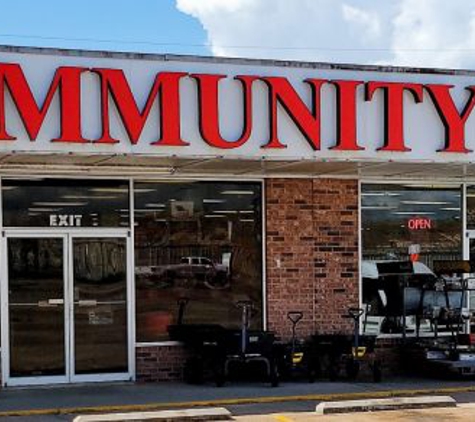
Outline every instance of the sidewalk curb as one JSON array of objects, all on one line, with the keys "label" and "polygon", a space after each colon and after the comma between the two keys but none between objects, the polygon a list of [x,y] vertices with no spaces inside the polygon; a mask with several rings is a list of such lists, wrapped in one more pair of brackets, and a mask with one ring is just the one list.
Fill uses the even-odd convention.
[{"label": "sidewalk curb", "polygon": [[320,402],[316,407],[315,412],[320,415],[362,412],[388,411],[393,410],[421,409],[434,408],[439,408],[456,407],[457,403],[451,396],[439,395],[423,396],[401,397],[384,398],[357,400],[349,400],[333,402],[329,401]]},{"label": "sidewalk curb", "polygon": [[122,405],[63,407],[44,409],[14,410],[0,411],[0,417],[57,415],[70,414],[100,413],[117,412],[135,412],[174,409],[200,407],[253,404],[286,402],[291,401],[330,401],[360,399],[383,398],[399,397],[403,396],[438,395],[471,392],[475,392],[475,386],[468,387],[429,388],[425,389],[402,389],[362,392],[322,394],[316,394],[289,396],[280,396],[237,398],[179,402],[155,403]]}]

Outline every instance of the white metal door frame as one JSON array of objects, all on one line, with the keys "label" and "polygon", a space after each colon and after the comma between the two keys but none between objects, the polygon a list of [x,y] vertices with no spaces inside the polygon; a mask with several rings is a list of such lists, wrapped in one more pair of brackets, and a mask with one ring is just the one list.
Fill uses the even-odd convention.
[{"label": "white metal door frame", "polygon": [[[134,330],[133,305],[133,278],[132,255],[133,249],[130,229],[88,228],[76,228],[67,230],[18,228],[3,231],[1,238],[1,261],[6,264],[0,269],[1,279],[5,281],[0,288],[2,335],[1,365],[2,369],[2,386],[34,385],[55,384],[77,382],[100,382],[134,380],[135,371],[135,351],[133,334]],[[8,258],[7,243],[9,238],[63,238],[63,271],[65,350],[65,360],[66,374],[62,376],[10,377],[10,344],[8,268]],[[73,252],[72,243],[75,238],[121,238],[126,240],[127,266],[127,331],[128,369],[127,373],[113,373],[78,375],[74,375],[74,316],[73,267]]]},{"label": "white metal door frame", "polygon": [[[2,385],[7,386],[53,384],[65,383],[69,382],[69,376],[70,370],[68,357],[70,353],[70,341],[69,324],[66,323],[67,319],[67,308],[66,297],[68,293],[67,272],[68,267],[67,244],[67,235],[63,233],[51,233],[46,236],[37,232],[8,234],[4,231],[1,239],[2,245],[2,262],[6,264],[2,266],[2,280],[7,281],[1,284],[2,351]],[[63,243],[63,266],[64,326],[65,374],[58,376],[26,377],[10,377],[10,335],[9,312],[9,298],[8,255],[7,244],[9,238],[51,238],[62,239]]]}]

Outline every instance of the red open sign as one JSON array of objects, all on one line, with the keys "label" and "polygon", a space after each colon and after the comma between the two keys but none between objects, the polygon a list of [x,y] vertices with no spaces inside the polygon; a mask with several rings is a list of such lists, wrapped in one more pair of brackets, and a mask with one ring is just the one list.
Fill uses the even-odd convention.
[{"label": "red open sign", "polygon": [[412,218],[408,220],[407,226],[409,230],[427,230],[432,228],[433,221],[429,218],[423,217],[415,217],[417,218]]}]

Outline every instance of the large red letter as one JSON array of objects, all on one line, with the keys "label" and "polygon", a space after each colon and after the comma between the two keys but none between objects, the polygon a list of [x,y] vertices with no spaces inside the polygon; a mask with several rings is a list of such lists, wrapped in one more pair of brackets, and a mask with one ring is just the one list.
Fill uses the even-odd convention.
[{"label": "large red letter", "polygon": [[334,150],[349,151],[364,150],[364,147],[359,146],[357,142],[357,130],[356,107],[356,93],[357,87],[363,83],[362,81],[340,80],[334,80],[330,82],[336,87],[337,99],[337,142],[335,146],[330,149]]},{"label": "large red letter", "polygon": [[430,84],[425,86],[432,99],[440,117],[445,127],[445,148],[439,152],[446,152],[467,153],[472,151],[465,146],[465,124],[475,104],[475,86],[466,87],[470,92],[470,96],[461,114],[455,105],[450,92],[452,85],[446,85]]},{"label": "large red letter", "polygon": [[366,85],[366,100],[370,101],[374,92],[378,89],[382,89],[384,93],[385,109],[385,139],[384,146],[378,150],[384,151],[399,152],[410,151],[411,149],[405,146],[404,133],[404,122],[403,103],[404,91],[408,91],[412,93],[416,102],[419,103],[423,101],[423,90],[422,85],[409,83],[383,82],[368,82]]},{"label": "large red letter", "polygon": [[0,64],[0,140],[13,140],[17,139],[6,132],[5,109],[5,86],[8,88],[30,140],[36,139],[56,91],[59,90],[61,125],[59,138],[53,139],[53,141],[64,142],[77,142],[81,143],[90,142],[83,138],[81,133],[80,76],[87,69],[78,67],[61,67],[57,69],[43,104],[39,108],[21,68],[18,64]]},{"label": "large red letter", "polygon": [[159,73],[156,77],[143,110],[139,111],[137,104],[129,85],[122,70],[96,68],[91,70],[101,77],[102,117],[102,137],[94,142],[101,143],[116,143],[120,141],[111,136],[110,131],[109,108],[109,93],[110,93],[119,113],[130,140],[132,144],[137,144],[155,99],[159,95],[160,109],[160,138],[151,145],[170,146],[185,146],[189,144],[181,139],[180,120],[179,81],[187,73],[175,72],[167,72]]},{"label": "large red letter", "polygon": [[199,74],[189,75],[196,79],[198,83],[199,106],[200,116],[200,131],[203,138],[208,144],[214,147],[225,149],[229,149],[238,147],[242,145],[249,139],[252,129],[252,82],[258,78],[255,76],[238,76],[234,77],[241,82],[243,88],[244,122],[243,130],[238,140],[234,141],[227,141],[220,136],[219,125],[218,84],[220,80],[226,77],[225,75]]},{"label": "large red letter", "polygon": [[286,148],[286,146],[279,141],[277,130],[277,105],[280,103],[297,126],[314,151],[320,149],[320,93],[322,84],[328,81],[316,79],[308,79],[304,81],[309,84],[312,90],[312,111],[307,107],[298,94],[286,78],[282,77],[264,77],[260,79],[267,84],[269,91],[269,108],[270,130],[270,137],[269,142],[262,148]]}]

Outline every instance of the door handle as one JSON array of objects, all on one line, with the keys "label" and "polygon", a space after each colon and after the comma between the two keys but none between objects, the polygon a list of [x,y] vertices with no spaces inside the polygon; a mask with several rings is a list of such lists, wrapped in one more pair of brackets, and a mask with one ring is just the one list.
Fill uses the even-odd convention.
[{"label": "door handle", "polygon": [[62,299],[48,299],[46,300],[41,300],[37,302],[37,306],[40,307],[55,307],[59,305],[63,305],[64,304],[64,300]]}]

